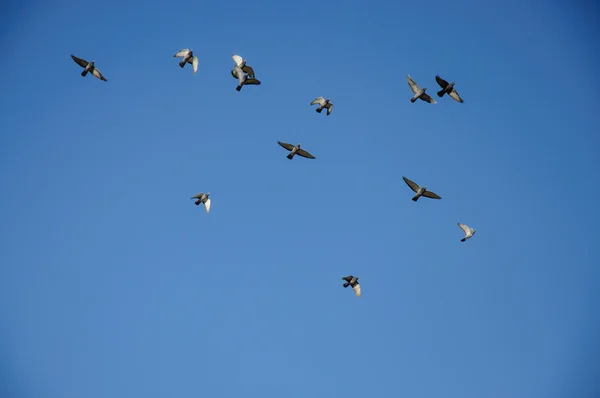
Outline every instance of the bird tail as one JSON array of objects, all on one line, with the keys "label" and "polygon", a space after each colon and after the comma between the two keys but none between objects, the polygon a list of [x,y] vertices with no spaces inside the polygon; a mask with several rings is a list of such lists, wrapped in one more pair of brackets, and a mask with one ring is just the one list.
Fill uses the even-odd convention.
[{"label": "bird tail", "polygon": [[349,286],[349,283],[344,283],[343,287],[346,288]]},{"label": "bird tail", "polygon": [[201,203],[200,199],[199,199],[195,201],[195,205],[197,206]]},{"label": "bird tail", "polygon": [[323,109],[323,108],[320,107],[316,109],[317,114],[318,113],[321,113]]},{"label": "bird tail", "polygon": [[286,157],[291,160],[292,159],[294,155],[291,153],[286,156]]},{"label": "bird tail", "polygon": [[415,196],[411,199],[416,202],[417,202],[417,201],[419,198],[419,196]]},{"label": "bird tail", "polygon": [[465,242],[466,240],[466,238],[462,238],[461,241],[461,242]]},{"label": "bird tail", "polygon": [[413,98],[412,97],[410,101],[412,102],[410,103],[414,103],[417,99],[418,98],[414,97]]},{"label": "bird tail", "polygon": [[443,96],[445,93],[445,89],[443,89],[439,91],[438,90],[437,94],[439,97],[443,97]]},{"label": "bird tail", "polygon": [[183,68],[184,68],[184,67],[186,63],[185,61],[180,61],[179,64],[180,67]]},{"label": "bird tail", "polygon": [[236,88],[237,91],[240,91],[243,85],[241,84],[239,84]]},{"label": "bird tail", "polygon": [[88,71],[86,70],[85,70],[81,73],[82,74],[80,75],[85,77],[87,75]]}]

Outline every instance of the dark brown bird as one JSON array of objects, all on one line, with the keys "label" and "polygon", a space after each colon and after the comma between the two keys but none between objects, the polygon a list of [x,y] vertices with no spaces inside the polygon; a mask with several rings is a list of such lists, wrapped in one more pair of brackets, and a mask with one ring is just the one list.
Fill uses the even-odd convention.
[{"label": "dark brown bird", "polygon": [[294,155],[298,155],[307,158],[311,159],[315,159],[315,157],[308,152],[302,149],[300,149],[300,143],[295,146],[291,144],[278,141],[277,141],[279,145],[291,152],[291,153],[287,155],[288,160],[289,159],[293,159]]},{"label": "dark brown bird", "polygon": [[436,93],[439,97],[443,97],[443,95],[447,93],[448,95],[456,101],[460,103],[464,102],[457,92],[454,88],[455,82],[449,83],[443,79],[438,75],[436,75],[436,80],[442,89]]}]

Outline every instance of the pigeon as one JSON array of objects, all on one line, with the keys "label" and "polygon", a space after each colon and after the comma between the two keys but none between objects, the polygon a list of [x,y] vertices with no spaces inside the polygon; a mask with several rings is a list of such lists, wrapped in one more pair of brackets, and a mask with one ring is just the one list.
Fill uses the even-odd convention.
[{"label": "pigeon", "polygon": [[72,59],[78,64],[82,67],[84,68],[84,70],[81,74],[82,76],[86,76],[88,72],[92,72],[93,75],[99,79],[106,82],[107,80],[100,72],[95,66],[95,61],[88,62],[84,60],[73,55],[71,55]]},{"label": "pigeon", "polygon": [[465,237],[461,239],[461,242],[465,242],[468,238],[469,239],[475,234],[476,230],[464,224],[460,223],[458,223],[458,226],[464,231],[465,235]]},{"label": "pigeon", "polygon": [[291,144],[278,141],[277,141],[279,145],[291,152],[291,153],[287,155],[288,160],[289,159],[293,159],[294,155],[298,155],[307,158],[311,159],[315,159],[315,157],[306,151],[302,149],[300,149],[300,144],[299,144],[295,146]]},{"label": "pigeon", "polygon": [[449,83],[443,79],[438,75],[436,75],[436,80],[442,89],[436,94],[440,97],[444,97],[442,96],[446,93],[457,102],[462,103],[464,102],[457,92],[454,88],[455,82]]},{"label": "pigeon", "polygon": [[342,286],[346,289],[349,285],[353,288],[355,293],[357,297],[361,297],[361,290],[360,285],[358,281],[359,277],[355,277],[351,275],[341,278],[347,282]]},{"label": "pigeon", "polygon": [[416,194],[412,199],[412,200],[416,202],[421,196],[434,199],[441,199],[441,197],[434,193],[430,191],[428,191],[426,186],[420,187],[419,186],[419,185],[414,182],[403,176],[404,177],[402,177],[405,182]]},{"label": "pigeon", "polygon": [[422,88],[424,89],[419,88],[419,87],[410,76],[411,75],[407,75],[408,84],[415,95],[409,100],[413,103],[418,99],[428,102],[432,104],[436,104],[437,102],[425,92],[428,88]]},{"label": "pigeon", "polygon": [[239,83],[235,90],[240,91],[244,85],[259,85],[262,83],[255,78],[255,74],[253,68],[246,64],[247,61],[242,59],[239,55],[233,54],[232,58],[235,64],[234,68],[231,72],[232,76],[237,79]]},{"label": "pigeon", "polygon": [[182,58],[182,61],[179,62],[179,66],[184,69],[185,64],[188,63],[192,64],[193,68],[193,73],[196,74],[198,70],[198,64],[199,62],[198,57],[193,55],[193,51],[189,49],[182,49],[173,56],[176,57]]},{"label": "pigeon", "polygon": [[211,204],[211,199],[209,198],[210,192],[209,192],[205,194],[201,192],[190,199],[197,199],[195,203],[197,207],[200,203],[203,203],[205,207],[207,213],[209,213]]},{"label": "pigeon", "polygon": [[318,104],[319,106],[316,110],[317,113],[321,113],[324,108],[327,108],[327,115],[330,115],[332,108],[333,104],[330,102],[330,98],[325,99],[322,97],[318,97],[312,101],[311,104],[312,105]]}]

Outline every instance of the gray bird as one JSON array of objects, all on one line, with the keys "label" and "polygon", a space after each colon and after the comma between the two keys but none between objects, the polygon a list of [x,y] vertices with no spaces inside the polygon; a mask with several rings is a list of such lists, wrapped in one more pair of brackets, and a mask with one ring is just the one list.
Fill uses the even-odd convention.
[{"label": "gray bird", "polygon": [[253,68],[246,64],[247,61],[242,59],[239,55],[233,54],[232,58],[235,64],[233,69],[231,73],[234,78],[238,79],[238,85],[235,89],[239,92],[244,85],[261,85],[261,82],[255,78],[255,74]]},{"label": "gray bird", "polygon": [[427,88],[419,88],[419,87],[410,76],[411,75],[407,75],[408,84],[414,94],[413,99],[412,97],[410,101],[413,103],[418,99],[428,102],[432,104],[436,104],[437,102],[431,97],[427,94],[426,93]]},{"label": "gray bird", "polygon": [[294,155],[298,155],[307,158],[311,159],[315,159],[315,157],[308,152],[302,149],[300,149],[300,144],[299,144],[295,146],[291,144],[278,141],[277,141],[279,145],[291,152],[291,153],[287,155],[288,160],[289,159],[293,159]]},{"label": "gray bird", "polygon": [[71,55],[72,59],[78,64],[82,67],[84,68],[84,70],[81,74],[81,76],[86,76],[88,72],[90,72],[96,77],[101,80],[106,82],[107,80],[100,72],[95,66],[95,61],[93,61],[89,62],[77,57],[73,55]]},{"label": "gray bird", "polygon": [[179,66],[183,69],[187,62],[193,66],[193,73],[196,74],[198,70],[198,64],[199,62],[198,57],[193,55],[193,50],[187,49],[182,49],[173,56],[176,57],[182,58],[182,61],[179,62]]},{"label": "gray bird", "polygon": [[341,278],[347,282],[342,286],[347,289],[348,285],[352,287],[357,297],[361,297],[361,290],[360,285],[358,281],[359,277],[355,277],[351,275]]},{"label": "gray bird", "polygon": [[319,106],[316,110],[317,113],[321,113],[324,108],[327,108],[327,115],[330,115],[333,105],[330,101],[330,98],[325,99],[322,97],[318,97],[312,101],[311,104],[312,105],[318,104]]},{"label": "gray bird", "polygon": [[191,199],[197,199],[195,203],[197,207],[200,203],[203,203],[205,207],[207,213],[209,213],[211,204],[211,199],[209,198],[210,192],[206,193],[200,193],[192,197]]},{"label": "gray bird", "polygon": [[462,229],[465,234],[465,237],[461,239],[461,242],[465,242],[468,238],[469,239],[475,234],[476,230],[464,224],[460,223],[458,223],[458,226]]},{"label": "gray bird", "polygon": [[442,89],[436,93],[439,97],[443,97],[443,95],[447,93],[448,95],[456,101],[460,103],[464,102],[457,92],[454,88],[455,82],[449,83],[443,79],[438,75],[436,75],[436,80]]},{"label": "gray bird", "polygon": [[412,199],[412,200],[416,202],[421,196],[434,199],[441,199],[441,197],[434,193],[430,191],[428,191],[426,186],[420,187],[419,186],[419,185],[414,182],[403,176],[404,177],[402,177],[405,182],[416,194]]}]

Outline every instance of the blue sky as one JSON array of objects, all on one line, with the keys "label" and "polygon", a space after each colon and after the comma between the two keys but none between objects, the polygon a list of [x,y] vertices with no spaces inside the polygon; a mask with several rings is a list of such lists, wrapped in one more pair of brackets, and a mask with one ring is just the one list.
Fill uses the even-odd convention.
[{"label": "blue sky", "polygon": [[[597,397],[600,391],[597,336],[600,332],[597,247],[599,177],[596,73],[599,69],[598,8],[591,2],[431,2],[335,1],[323,2],[145,2],[143,6],[127,2],[32,2],[7,7],[0,17],[0,186],[0,396],[21,398],[180,397],[415,397],[480,398]],[[231,74],[233,52],[246,58],[263,84],[236,90]],[[455,83],[465,103],[436,97],[435,74]],[[198,75],[179,67],[173,53],[188,46],[200,59]],[[407,73],[439,101],[437,105],[410,101]],[[412,200],[403,175],[441,195],[443,200]],[[71,55],[94,61],[109,82],[82,76]],[[277,141],[301,144],[317,158],[287,160]],[[319,95],[335,103],[332,116],[319,115],[308,103]],[[340,278],[349,274],[359,275],[363,294],[358,300]],[[211,214],[194,205],[191,195],[211,191]],[[464,244],[457,221],[476,227],[478,234]]]}]

